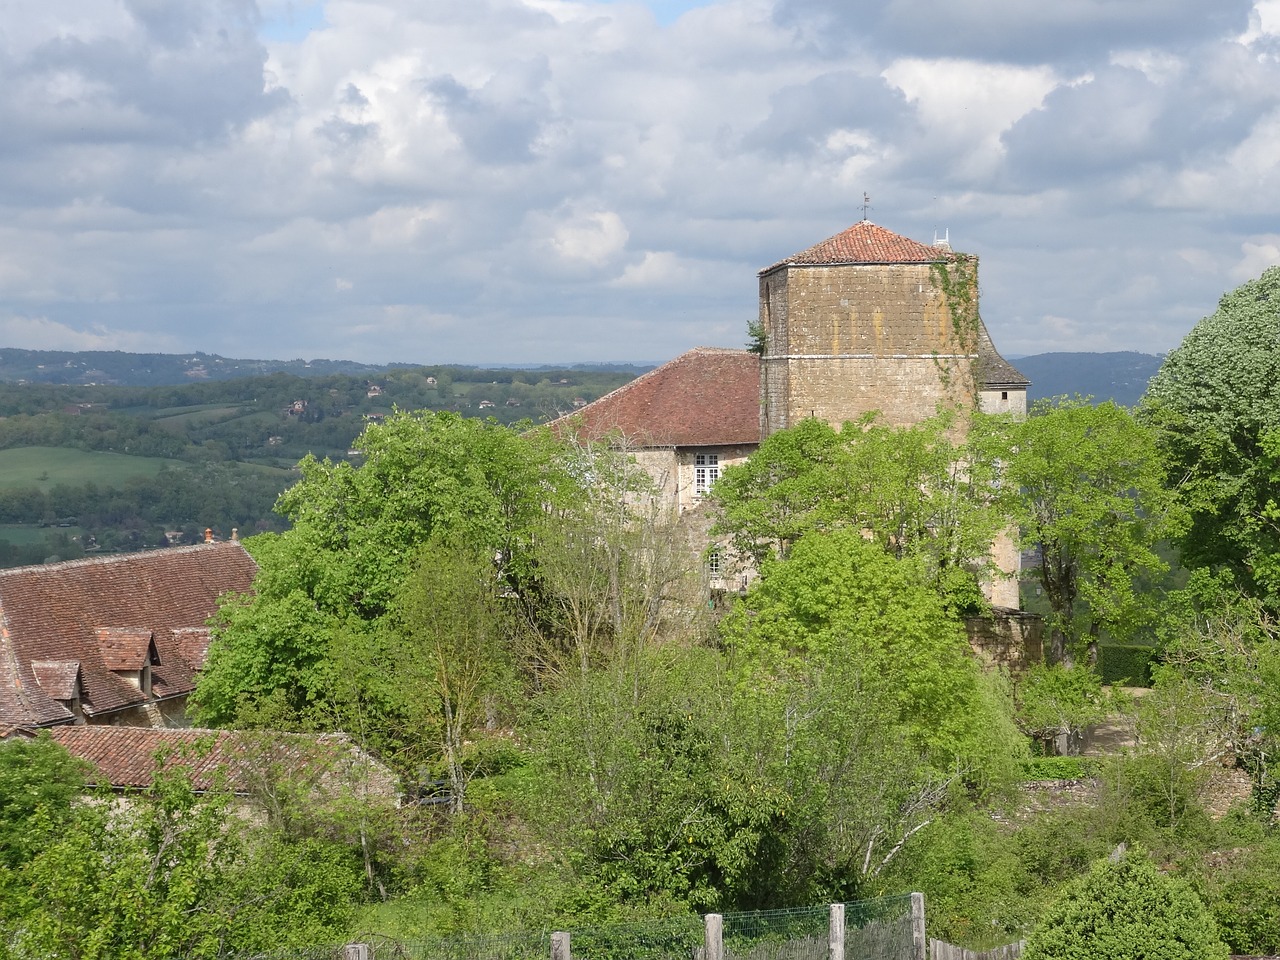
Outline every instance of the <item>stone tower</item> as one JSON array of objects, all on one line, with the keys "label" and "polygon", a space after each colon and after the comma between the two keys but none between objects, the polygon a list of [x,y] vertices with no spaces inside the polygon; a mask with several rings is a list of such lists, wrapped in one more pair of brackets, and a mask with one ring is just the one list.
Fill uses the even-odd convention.
[{"label": "stone tower", "polygon": [[978,313],[977,257],[954,253],[947,245],[923,245],[864,220],[841,233],[760,271],[760,327],[764,335],[761,387],[761,426],[764,437],[813,416],[836,425],[877,410],[887,424],[909,426],[935,414],[941,408],[973,408],[1025,412],[1026,380],[997,354]]},{"label": "stone tower", "polygon": [[[947,244],[924,245],[863,220],[841,233],[760,271],[760,326],[765,341],[761,361],[761,432],[764,437],[815,416],[837,427],[875,410],[891,426],[911,426],[946,408],[1025,415],[1028,380],[999,355],[978,313],[978,262],[975,256],[954,253]],[[991,546],[997,572],[983,587],[994,606],[1018,608],[1019,555],[1011,537],[1002,533]]]}]

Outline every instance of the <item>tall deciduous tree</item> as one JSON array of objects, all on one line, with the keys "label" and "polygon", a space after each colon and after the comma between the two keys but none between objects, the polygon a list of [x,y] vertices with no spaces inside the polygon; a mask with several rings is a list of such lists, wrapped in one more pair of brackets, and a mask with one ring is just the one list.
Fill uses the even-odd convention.
[{"label": "tall deciduous tree", "polygon": [[1191,514],[1191,524],[1180,540],[1187,565],[1225,565],[1243,588],[1263,598],[1273,609],[1280,606],[1280,515],[1276,492],[1280,477],[1280,290],[1280,267],[1275,267],[1223,296],[1215,313],[1201,320],[1167,358],[1150,384],[1143,402],[1143,416],[1158,428],[1159,444],[1171,482]]},{"label": "tall deciduous tree", "polygon": [[301,481],[281,495],[278,509],[294,523],[290,531],[253,538],[247,545],[261,566],[253,596],[226,602],[194,699],[200,723],[230,723],[244,702],[253,703],[274,695],[296,714],[332,696],[337,663],[363,664],[371,684],[357,691],[361,697],[386,698],[385,671],[378,669],[375,624],[390,610],[423,547],[433,536],[464,541],[490,557],[501,557],[503,580],[517,593],[527,586],[531,573],[533,539],[547,509],[560,501],[574,484],[558,466],[556,450],[540,435],[522,435],[492,422],[469,420],[447,413],[416,415],[396,413],[384,423],[371,425],[356,443],[365,460],[359,465],[303,460]]},{"label": "tall deciduous tree", "polygon": [[1166,566],[1153,547],[1169,529],[1176,529],[1176,509],[1162,482],[1164,478],[1152,433],[1127,411],[1110,402],[1092,406],[1084,400],[1061,399],[1037,403],[1028,419],[1013,426],[1014,450],[1004,471],[1012,509],[1023,545],[1035,558],[1030,568],[1050,605],[1051,662],[1072,661],[1077,644],[1087,644],[1089,660],[1096,660],[1096,643],[1103,628],[1121,634],[1141,614],[1141,598],[1133,586],[1137,576],[1162,572]]}]

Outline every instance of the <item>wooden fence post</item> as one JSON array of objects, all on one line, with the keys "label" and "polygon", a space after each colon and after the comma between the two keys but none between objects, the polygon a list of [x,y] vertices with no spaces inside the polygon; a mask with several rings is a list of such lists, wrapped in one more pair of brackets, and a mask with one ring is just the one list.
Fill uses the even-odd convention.
[{"label": "wooden fence post", "polygon": [[353,943],[343,946],[343,960],[369,960],[369,948],[367,944],[361,943]]},{"label": "wooden fence post", "polygon": [[551,933],[551,960],[571,960],[571,942],[570,933],[561,931]]},{"label": "wooden fence post", "polygon": [[844,904],[838,903],[829,904],[829,960],[845,960],[845,909]]},{"label": "wooden fence post", "polygon": [[721,914],[714,913],[705,915],[704,924],[704,952],[705,960],[724,960],[723,949],[723,918]]},{"label": "wooden fence post", "polygon": [[915,891],[911,896],[912,953],[913,960],[927,960],[926,952],[927,944],[925,930],[924,895]]}]

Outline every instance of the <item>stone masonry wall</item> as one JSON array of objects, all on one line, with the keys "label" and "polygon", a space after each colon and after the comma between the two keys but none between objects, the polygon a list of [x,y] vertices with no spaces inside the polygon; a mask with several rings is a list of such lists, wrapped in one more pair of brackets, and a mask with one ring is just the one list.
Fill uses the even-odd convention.
[{"label": "stone masonry wall", "polygon": [[[939,406],[970,405],[976,401],[973,357],[976,352],[976,331],[956,322],[931,264],[892,264],[888,265],[790,266],[761,278],[761,311],[766,330],[763,388],[765,432],[773,432],[813,415],[837,424],[877,409],[890,424],[909,425],[934,414]],[[976,260],[970,262],[976,278]]]}]

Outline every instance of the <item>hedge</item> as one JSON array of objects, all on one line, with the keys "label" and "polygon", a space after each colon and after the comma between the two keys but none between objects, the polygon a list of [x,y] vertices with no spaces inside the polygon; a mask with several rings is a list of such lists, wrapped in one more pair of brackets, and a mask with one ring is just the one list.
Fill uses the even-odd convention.
[{"label": "hedge", "polygon": [[1156,653],[1154,647],[1134,645],[1102,644],[1099,649],[1098,671],[1104,683],[1143,687],[1150,687],[1152,682],[1151,669]]}]

